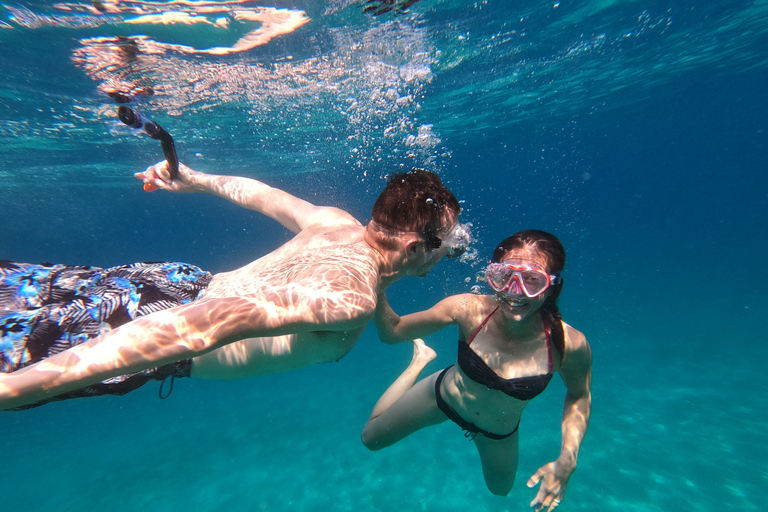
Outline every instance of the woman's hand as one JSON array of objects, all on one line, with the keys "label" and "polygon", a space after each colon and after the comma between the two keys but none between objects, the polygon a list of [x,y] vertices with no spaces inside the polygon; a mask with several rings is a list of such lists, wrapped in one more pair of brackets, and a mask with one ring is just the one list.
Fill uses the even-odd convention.
[{"label": "woman's hand", "polygon": [[561,503],[569,479],[574,469],[557,461],[553,461],[543,466],[527,481],[528,488],[532,488],[541,482],[540,488],[535,498],[530,505],[534,510],[539,511],[545,510],[550,512]]},{"label": "woman's hand", "polygon": [[567,390],[564,404],[563,417],[561,425],[562,437],[561,452],[557,460],[543,466],[528,480],[527,485],[532,488],[539,483],[542,483],[536,497],[529,505],[537,511],[545,510],[550,512],[559,505],[563,497],[569,479],[576,467],[579,449],[589,423],[591,408],[591,349],[586,339],[582,333],[564,323],[566,330],[566,352],[563,364],[559,371]]},{"label": "woman's hand", "polygon": [[198,188],[193,185],[193,176],[202,174],[193,170],[179,162],[179,172],[178,177],[174,180],[171,179],[167,161],[162,161],[152,166],[148,167],[146,171],[135,173],[135,177],[143,181],[143,187],[145,191],[150,192],[161,189],[173,192],[185,193],[198,191]]}]

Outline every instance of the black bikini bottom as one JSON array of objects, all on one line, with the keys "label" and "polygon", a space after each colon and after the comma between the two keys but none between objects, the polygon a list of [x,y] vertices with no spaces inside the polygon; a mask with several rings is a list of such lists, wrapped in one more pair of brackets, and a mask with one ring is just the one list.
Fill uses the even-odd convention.
[{"label": "black bikini bottom", "polygon": [[459,426],[465,431],[465,437],[472,439],[478,434],[493,440],[500,440],[505,439],[513,435],[518,431],[519,423],[511,433],[502,435],[492,433],[478,427],[472,423],[465,420],[448,404],[444,400],[441,395],[440,386],[445,374],[452,366],[450,366],[442,371],[437,378],[435,385],[435,393],[437,406],[447,417]]}]

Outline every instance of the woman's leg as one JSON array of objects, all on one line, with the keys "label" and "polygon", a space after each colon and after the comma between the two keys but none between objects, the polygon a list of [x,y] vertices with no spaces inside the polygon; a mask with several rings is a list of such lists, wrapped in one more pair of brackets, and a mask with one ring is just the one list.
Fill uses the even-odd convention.
[{"label": "woman's leg", "polygon": [[415,339],[413,342],[413,356],[409,365],[406,369],[393,383],[380,398],[377,402],[370,416],[369,421],[376,418],[389,408],[407,391],[414,386],[421,372],[429,362],[435,359],[436,353],[424,343],[422,339]]},{"label": "woman's leg", "polygon": [[512,489],[518,467],[519,449],[519,438],[517,432],[506,439],[498,440],[489,439],[481,435],[477,435],[474,439],[481,461],[484,477],[488,488],[494,495],[506,496]]},{"label": "woman's leg", "polygon": [[414,342],[414,351],[412,360],[408,367],[387,390],[377,402],[363,430],[362,441],[370,450],[377,450],[389,446],[420,429],[443,421],[447,418],[437,407],[435,399],[434,384],[439,372],[417,383],[418,377],[426,365],[436,357],[436,353],[417,338]]}]

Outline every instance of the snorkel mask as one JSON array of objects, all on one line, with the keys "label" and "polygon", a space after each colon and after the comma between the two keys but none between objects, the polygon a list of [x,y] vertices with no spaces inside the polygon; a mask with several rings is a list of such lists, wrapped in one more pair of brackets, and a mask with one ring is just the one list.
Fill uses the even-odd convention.
[{"label": "snorkel mask", "polygon": [[530,298],[534,298],[542,294],[551,286],[561,284],[562,278],[558,275],[550,275],[543,270],[521,265],[517,265],[507,262],[491,263],[485,271],[485,280],[495,292],[513,295],[521,293]]},{"label": "snorkel mask", "polygon": [[447,248],[446,256],[449,258],[457,258],[466,252],[468,246],[472,240],[470,224],[462,224],[458,222],[445,237],[441,238],[436,235],[429,235],[426,239],[428,249],[433,250],[443,247]]},{"label": "snorkel mask", "polygon": [[374,220],[370,220],[375,229],[387,233],[400,235],[410,233],[419,235],[423,238],[426,249],[431,251],[443,247],[447,247],[446,256],[449,258],[458,258],[464,254],[472,240],[471,229],[471,223],[463,224],[457,222],[450,230],[447,234],[441,237],[434,234],[428,235],[411,231],[403,231],[386,227],[383,226]]}]

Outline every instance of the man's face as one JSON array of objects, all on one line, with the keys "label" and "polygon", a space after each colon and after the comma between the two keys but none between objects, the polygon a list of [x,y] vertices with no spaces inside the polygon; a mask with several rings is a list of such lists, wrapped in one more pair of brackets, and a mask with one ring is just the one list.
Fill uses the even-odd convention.
[{"label": "man's face", "polygon": [[[428,275],[430,271],[442,258],[448,254],[450,248],[444,244],[437,248],[430,248],[430,244],[427,240],[423,240],[416,246],[417,255],[412,268],[407,274],[420,277],[424,277]],[[452,212],[448,212],[442,229],[435,235],[439,238],[444,239],[455,227],[458,221],[458,216]]]}]

